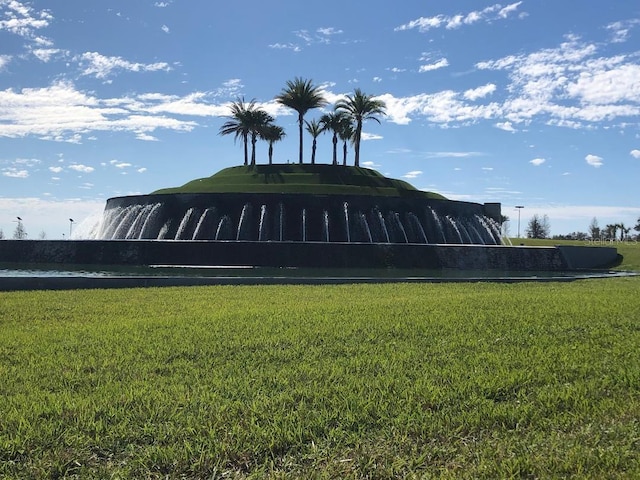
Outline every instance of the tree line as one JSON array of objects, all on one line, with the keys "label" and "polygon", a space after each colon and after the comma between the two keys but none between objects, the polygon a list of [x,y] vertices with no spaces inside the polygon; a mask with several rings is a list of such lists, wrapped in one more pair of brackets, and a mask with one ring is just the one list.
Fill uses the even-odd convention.
[{"label": "tree line", "polygon": [[[596,217],[594,217],[589,225],[587,233],[579,231],[561,235],[554,235],[551,239],[564,240],[588,240],[621,241],[633,239],[638,239],[640,236],[640,218],[638,218],[636,225],[633,227],[627,227],[623,222],[617,223],[606,224],[604,228],[600,227]],[[547,215],[540,216],[535,213],[529,221],[525,231],[527,238],[532,238],[541,239],[550,238],[550,225]],[[634,235],[630,234],[632,229],[639,233]]]},{"label": "tree line", "polygon": [[[332,160],[333,165],[338,165],[338,143],[342,140],[342,164],[347,165],[347,143],[352,142],[354,151],[354,166],[360,166],[360,147],[363,123],[369,119],[380,123],[379,116],[385,115],[385,105],[383,101],[376,99],[356,88],[353,93],[335,103],[332,112],[324,114],[318,119],[308,121],[303,119],[309,110],[326,106],[329,102],[323,97],[320,87],[313,84],[312,80],[297,77],[293,80],[287,81],[285,86],[275,98],[276,102],[295,111],[298,117],[299,153],[298,163],[302,164],[304,159],[303,140],[305,127],[312,138],[311,163],[315,164],[316,157],[317,139],[322,133],[332,132],[333,155]],[[233,135],[235,140],[239,139],[243,142],[244,165],[256,165],[256,142],[262,140],[268,142],[268,163],[273,164],[273,144],[282,140],[286,135],[284,128],[275,124],[275,119],[263,109],[258,106],[255,99],[247,101],[242,97],[231,103],[227,120],[219,129],[219,135]],[[252,150],[249,156],[249,144]]]}]

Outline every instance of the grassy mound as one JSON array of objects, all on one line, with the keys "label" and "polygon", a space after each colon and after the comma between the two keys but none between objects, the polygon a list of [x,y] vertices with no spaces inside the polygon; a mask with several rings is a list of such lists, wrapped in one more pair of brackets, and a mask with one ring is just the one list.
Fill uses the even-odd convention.
[{"label": "grassy mound", "polygon": [[387,178],[378,172],[367,168],[326,165],[296,164],[278,164],[274,165],[238,166],[224,169],[209,177],[193,180],[180,187],[168,188],[155,191],[153,194],[196,193],[296,193],[340,195],[363,195],[444,199],[444,197],[436,193],[422,191],[401,180]]}]

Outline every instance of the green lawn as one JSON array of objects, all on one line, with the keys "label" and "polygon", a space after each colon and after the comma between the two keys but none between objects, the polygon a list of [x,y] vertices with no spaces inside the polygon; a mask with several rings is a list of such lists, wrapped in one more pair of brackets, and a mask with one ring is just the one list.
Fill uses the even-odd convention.
[{"label": "green lawn", "polygon": [[640,478],[640,298],[640,277],[557,283],[400,284],[320,286],[230,286],[0,293],[0,478],[595,478]]}]

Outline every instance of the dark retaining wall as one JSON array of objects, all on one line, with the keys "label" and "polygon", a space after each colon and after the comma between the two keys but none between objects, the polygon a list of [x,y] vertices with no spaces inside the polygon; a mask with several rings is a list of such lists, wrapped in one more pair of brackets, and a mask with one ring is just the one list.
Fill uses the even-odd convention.
[{"label": "dark retaining wall", "polygon": [[0,262],[28,264],[125,265],[178,265],[325,268],[404,268],[523,271],[556,271],[603,268],[614,263],[617,257],[617,249],[609,247],[545,247],[417,244],[328,243],[280,242],[113,240],[0,240]]}]

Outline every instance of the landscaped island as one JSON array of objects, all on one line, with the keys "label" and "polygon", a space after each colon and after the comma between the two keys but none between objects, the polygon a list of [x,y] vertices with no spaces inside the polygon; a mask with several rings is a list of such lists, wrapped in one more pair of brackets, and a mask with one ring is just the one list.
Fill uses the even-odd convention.
[{"label": "landscaped island", "polygon": [[376,243],[442,243],[500,245],[500,204],[481,204],[451,201],[436,193],[421,191],[404,181],[388,178],[374,170],[358,167],[315,164],[243,165],[227,168],[210,177],[193,180],[180,187],[159,190],[149,195],[120,197],[108,199],[102,224],[95,237],[99,239],[171,239],[176,240],[265,241]]}]

